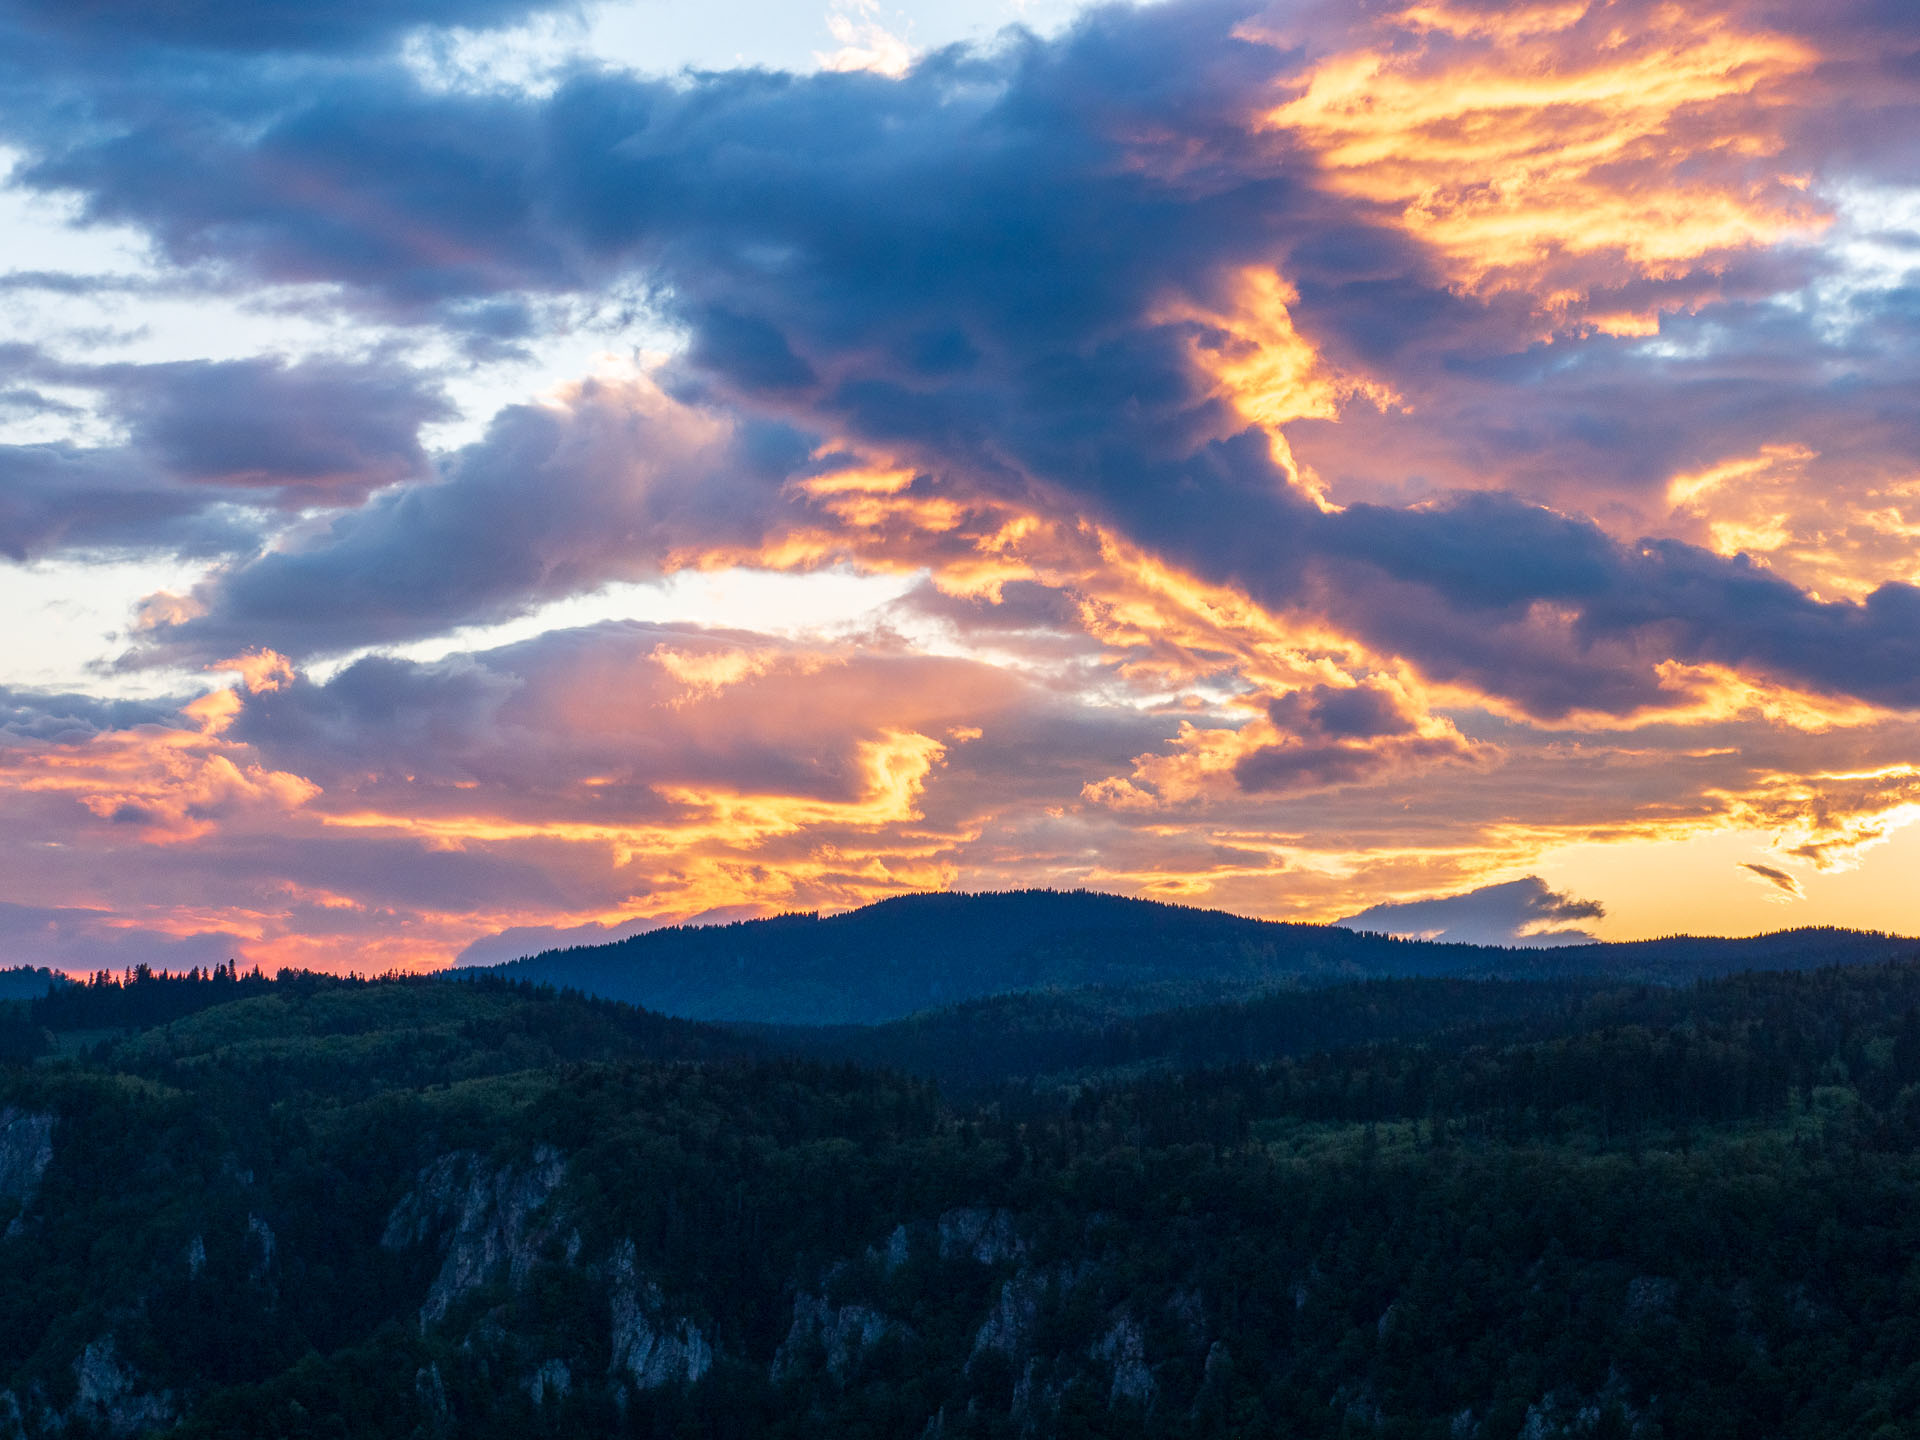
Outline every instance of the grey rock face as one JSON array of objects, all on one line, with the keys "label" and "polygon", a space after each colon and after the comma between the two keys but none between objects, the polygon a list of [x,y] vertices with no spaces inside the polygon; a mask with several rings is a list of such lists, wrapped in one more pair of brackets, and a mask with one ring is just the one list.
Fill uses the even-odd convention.
[{"label": "grey rock face", "polygon": [[686,1317],[668,1317],[663,1296],[655,1282],[639,1273],[632,1241],[622,1241],[610,1266],[612,1370],[616,1375],[624,1373],[639,1390],[646,1391],[677,1383],[693,1383],[713,1367],[713,1346],[701,1328]]},{"label": "grey rock face", "polygon": [[1116,1316],[1111,1327],[1094,1349],[1095,1357],[1111,1366],[1112,1378],[1109,1396],[1109,1409],[1124,1403],[1144,1405],[1151,1401],[1156,1386],[1145,1359],[1144,1335],[1132,1315],[1123,1311]]},{"label": "grey rock face", "polygon": [[1026,1247],[1017,1232],[1012,1215],[1007,1210],[967,1207],[950,1210],[940,1216],[937,1225],[939,1252],[943,1259],[970,1257],[979,1263],[989,1265],[1015,1258],[1024,1253]]},{"label": "grey rock face", "polygon": [[[525,1166],[494,1166],[472,1151],[447,1154],[429,1165],[390,1214],[380,1243],[388,1249],[406,1249],[437,1240],[445,1257],[419,1314],[423,1329],[443,1319],[461,1297],[482,1286],[505,1281],[518,1289],[539,1263],[549,1259],[570,1265],[578,1262],[582,1240],[550,1203],[565,1176],[564,1158],[552,1147],[540,1146]],[[668,1316],[662,1291],[638,1269],[631,1240],[622,1242],[604,1269],[609,1295],[612,1376],[644,1391],[698,1380],[712,1368],[714,1351],[706,1333],[685,1316]],[[551,1403],[570,1391],[574,1375],[562,1361],[545,1362],[528,1382],[537,1402]],[[262,1248],[271,1255],[270,1231]]]},{"label": "grey rock face", "polygon": [[568,1395],[572,1387],[572,1376],[570,1368],[563,1360],[549,1359],[540,1366],[528,1380],[528,1391],[536,1406],[558,1402]]},{"label": "grey rock face", "polygon": [[1197,1347],[1205,1342],[1207,1337],[1207,1322],[1204,1296],[1197,1288],[1187,1287],[1176,1291],[1167,1301],[1167,1315],[1184,1331],[1190,1343]]},{"label": "grey rock face", "polygon": [[[507,1277],[515,1285],[522,1283],[557,1231],[542,1211],[564,1177],[564,1162],[556,1150],[542,1145],[526,1167],[491,1167],[473,1152],[456,1152],[442,1157],[422,1172],[415,1187],[391,1212],[380,1243],[388,1249],[407,1249],[440,1234],[446,1257],[421,1310],[422,1327],[440,1321],[459,1298],[482,1285]],[[271,1231],[255,1238],[271,1258]]]},{"label": "grey rock face", "polygon": [[1046,1277],[1039,1272],[1024,1268],[1002,1284],[994,1307],[976,1334],[972,1348],[973,1357],[996,1351],[1011,1358],[1023,1355],[1029,1346],[1047,1289]]},{"label": "grey rock face", "polygon": [[1599,1414],[1597,1407],[1580,1407],[1563,1404],[1558,1396],[1549,1395],[1529,1407],[1520,1435],[1522,1440],[1550,1440],[1554,1437],[1574,1436],[1590,1432],[1598,1424]]},{"label": "grey rock face", "polygon": [[154,1391],[143,1384],[140,1376],[120,1358],[114,1338],[108,1333],[87,1344],[73,1363],[76,1394],[64,1410],[52,1407],[38,1383],[29,1387],[24,1398],[10,1390],[0,1392],[0,1440],[25,1440],[29,1435],[54,1437],[76,1432],[88,1436],[126,1440],[167,1430],[179,1417],[171,1392]]},{"label": "grey rock face", "polygon": [[255,1280],[263,1278],[272,1266],[276,1249],[277,1239],[270,1225],[258,1215],[249,1214],[247,1226],[247,1237],[252,1260],[249,1271]]},{"label": "grey rock face", "polygon": [[908,1230],[904,1224],[900,1224],[890,1233],[884,1254],[884,1262],[887,1272],[891,1274],[905,1265],[910,1257],[910,1239]]},{"label": "grey rock face", "polygon": [[1232,1362],[1230,1352],[1224,1342],[1216,1341],[1209,1346],[1204,1363],[1204,1379],[1211,1381],[1229,1375],[1232,1369]]},{"label": "grey rock face", "polygon": [[[1624,1423],[1628,1434],[1637,1436],[1646,1433],[1648,1418],[1629,1403],[1625,1387],[1616,1372],[1610,1372],[1606,1385],[1598,1392],[1585,1394],[1570,1390],[1551,1391],[1529,1407],[1520,1432],[1520,1440],[1577,1440],[1596,1434],[1608,1409],[1613,1409]],[[1474,1433],[1479,1433],[1481,1426],[1474,1425]]]},{"label": "grey rock face", "polygon": [[437,1362],[417,1370],[414,1379],[415,1396],[425,1416],[425,1432],[432,1436],[442,1436],[451,1432],[452,1420],[443,1379]]},{"label": "grey rock face", "polygon": [[160,1429],[174,1421],[175,1411],[170,1394],[142,1392],[136,1375],[120,1361],[112,1336],[105,1336],[88,1345],[74,1364],[78,1395],[58,1428],[64,1430],[77,1425],[118,1437],[131,1437]]},{"label": "grey rock face", "polygon": [[[10,1211],[24,1211],[36,1195],[52,1156],[52,1140],[56,1117],[48,1113],[32,1112],[9,1106],[0,1109],[0,1215]],[[22,1223],[16,1213],[6,1228],[6,1235],[18,1234]]]},{"label": "grey rock face", "polygon": [[793,1324],[771,1363],[770,1376],[776,1384],[796,1377],[806,1365],[815,1343],[825,1350],[827,1372],[836,1382],[844,1384],[865,1353],[895,1328],[889,1318],[873,1308],[857,1304],[834,1306],[822,1295],[803,1293],[795,1299]]}]

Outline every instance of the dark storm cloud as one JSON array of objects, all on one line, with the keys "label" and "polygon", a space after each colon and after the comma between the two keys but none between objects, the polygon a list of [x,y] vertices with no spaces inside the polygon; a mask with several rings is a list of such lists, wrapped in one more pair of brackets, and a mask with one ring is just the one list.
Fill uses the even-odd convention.
[{"label": "dark storm cloud", "polygon": [[1388,694],[1376,688],[1364,686],[1345,688],[1314,686],[1273,699],[1268,705],[1268,714],[1274,725],[1290,733],[1312,735],[1338,740],[1364,740],[1407,734],[1415,728],[1414,722]]},{"label": "dark storm cloud", "polygon": [[480,28],[512,22],[534,12],[573,8],[573,0],[328,0],[320,5],[307,0],[86,0],[7,0],[0,17],[27,35],[59,40],[82,50],[117,52],[144,45],[253,53],[265,51],[343,51],[382,44],[417,25]]},{"label": "dark storm cloud", "polygon": [[[583,71],[550,98],[426,93],[403,70],[376,65],[266,78],[242,66],[101,80],[78,122],[19,111],[7,118],[34,156],[18,177],[28,184],[77,190],[96,217],[142,224],[179,260],[218,258],[273,280],[338,280],[399,305],[576,284],[638,262],[654,268],[703,351],[744,383],[798,384],[807,373],[772,303],[798,308],[813,329],[837,315],[844,340],[882,323],[932,373],[965,363],[976,318],[988,328],[1067,339],[1126,318],[1177,255],[1197,274],[1224,254],[1257,255],[1283,220],[1286,184],[1245,134],[1245,107],[1279,68],[1271,48],[1228,38],[1251,5],[1208,2],[1094,16],[1063,46],[1026,42],[991,60],[943,51],[899,83],[868,75],[791,76],[745,71],[665,83]],[[1172,124],[1211,149],[1185,176],[1157,177],[1134,165],[1133,134]]]},{"label": "dark storm cloud", "polygon": [[1384,767],[1381,758],[1365,747],[1312,743],[1300,745],[1262,747],[1249,753],[1234,765],[1234,777],[1242,790],[1252,793],[1270,792],[1336,786],[1374,777]]},{"label": "dark storm cloud", "polygon": [[491,666],[463,657],[428,665],[375,655],[356,662],[322,685],[299,677],[287,688],[254,696],[240,719],[236,736],[306,769],[325,785],[374,771],[424,775],[426,781],[467,778],[467,758],[498,743],[497,711],[524,682],[506,666]]},{"label": "dark storm cloud", "polygon": [[1034,634],[1054,635],[1074,629],[1079,617],[1078,603],[1066,590],[1023,580],[1004,583],[996,600],[977,595],[953,595],[942,591],[928,581],[917,586],[898,602],[904,612],[941,620],[968,636],[995,636]]},{"label": "dark storm cloud", "polygon": [[190,64],[161,61],[110,69],[80,92],[55,91],[60,103],[33,103],[40,85],[15,71],[10,88],[28,98],[0,108],[0,121],[35,155],[10,177],[17,183],[79,193],[88,219],[142,226],[174,264],[275,282],[345,284],[381,298],[394,316],[496,331],[521,289],[553,289],[588,278],[571,264],[574,247],[557,229],[542,226],[543,122],[539,107],[510,95],[427,94],[396,64],[263,67],[255,62],[200,60]]},{"label": "dark storm cloud", "polygon": [[1916,82],[1920,82],[1920,11],[1904,0],[1856,0],[1844,5],[1820,5],[1781,0],[1758,11],[1768,25],[1804,37],[1823,52],[1822,77],[1844,101],[1809,116],[1808,123],[1826,142],[1862,160],[1911,174],[1920,150],[1920,107],[1916,100]]},{"label": "dark storm cloud", "polygon": [[397,913],[419,910],[472,914],[503,905],[563,908],[579,898],[569,876],[537,854],[504,852],[477,846],[466,852],[378,834],[301,835],[258,833],[242,838],[214,841],[188,872],[227,869],[236,881],[251,880],[283,889],[290,876],[300,885],[331,893],[353,895],[371,907],[390,907]]},{"label": "dark storm cloud", "polygon": [[1587,931],[1565,927],[1568,922],[1602,918],[1603,906],[1552,890],[1537,875],[1488,886],[1462,894],[1423,901],[1378,905],[1334,923],[1353,929],[1406,936],[1423,936],[1445,942],[1500,945],[1551,946],[1589,943],[1595,938]]},{"label": "dark storm cloud", "polygon": [[[1351,406],[1338,423],[1309,421],[1290,432],[1296,454],[1345,494],[1423,498],[1457,488],[1492,486],[1533,502],[1586,511],[1617,525],[1649,525],[1665,517],[1668,479],[1768,445],[1804,444],[1818,452],[1827,474],[1920,450],[1920,415],[1906,400],[1920,380],[1920,336],[1902,290],[1865,293],[1853,306],[1836,301],[1791,308],[1771,299],[1731,298],[1662,317],[1658,354],[1645,339],[1601,337],[1577,346],[1543,343],[1472,363],[1441,345],[1404,358],[1387,372],[1408,403],[1405,410]],[[1847,289],[1839,260],[1803,257],[1765,280],[1770,290]]]},{"label": "dark storm cloud", "polygon": [[1310,686],[1267,701],[1268,720],[1282,735],[1280,743],[1260,745],[1245,752],[1233,766],[1233,778],[1241,791],[1251,794],[1327,788],[1376,778],[1391,771],[1420,768],[1445,759],[1470,759],[1471,749],[1456,732],[1420,734],[1417,718],[1407,712],[1399,698],[1371,685],[1348,687]]},{"label": "dark storm cloud", "polygon": [[187,288],[179,278],[123,275],[107,275],[49,270],[11,270],[0,273],[0,292],[28,292],[39,291],[71,296],[126,295],[170,295],[182,293]]},{"label": "dark storm cloud", "polygon": [[[1728,558],[1670,540],[1621,545],[1591,523],[1493,494],[1478,494],[1422,511],[1359,505],[1321,522],[1327,553],[1359,568],[1336,591],[1330,609],[1380,646],[1411,656],[1437,678],[1467,681],[1549,717],[1580,709],[1622,712],[1660,700],[1649,656],[1754,669],[1791,684],[1904,708],[1920,705],[1920,590],[1900,582],[1880,586],[1863,602],[1821,602],[1740,556]],[[1528,622],[1537,604],[1558,607],[1572,623],[1541,636]]]}]

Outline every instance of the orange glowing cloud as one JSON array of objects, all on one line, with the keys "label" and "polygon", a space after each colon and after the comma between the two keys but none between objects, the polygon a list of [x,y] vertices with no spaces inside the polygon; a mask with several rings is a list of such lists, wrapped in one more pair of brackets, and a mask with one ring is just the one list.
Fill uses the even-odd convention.
[{"label": "orange glowing cloud", "polygon": [[860,792],[846,800],[668,784],[654,788],[676,811],[670,821],[656,824],[614,823],[560,819],[521,819],[481,812],[421,814],[357,810],[321,814],[325,826],[357,830],[382,829],[422,838],[443,849],[502,840],[543,839],[610,845],[622,864],[641,853],[656,856],[718,841],[748,850],[770,838],[823,827],[875,828],[920,818],[914,806],[932,770],[946,752],[941,742],[913,732],[885,731],[876,739],[856,742],[854,759]]},{"label": "orange glowing cloud", "polygon": [[[1818,57],[1801,41],[1744,25],[1736,11],[1670,4],[1630,6],[1596,2],[1489,8],[1420,4],[1383,18],[1371,44],[1320,59],[1296,94],[1267,113],[1264,124],[1311,148],[1330,187],[1380,206],[1442,254],[1458,282],[1470,287],[1535,285],[1556,256],[1613,256],[1639,274],[1671,276],[1704,257],[1814,232],[1825,219],[1784,160],[1772,117],[1785,83],[1807,74]],[[1610,333],[1645,333],[1652,322],[1643,314],[1608,313],[1593,320]],[[1566,307],[1580,299],[1578,287],[1558,299]]]},{"label": "orange glowing cloud", "polygon": [[1810,863],[1822,870],[1857,869],[1865,853],[1887,842],[1894,834],[1920,820],[1920,767],[1896,763],[1859,773],[1772,774],[1750,793],[1731,798],[1730,812],[1733,823],[1774,832],[1777,852]]},{"label": "orange glowing cloud", "polygon": [[1276,463],[1318,495],[1312,476],[1303,475],[1283,434],[1283,426],[1305,418],[1336,420],[1346,403],[1360,397],[1383,409],[1397,401],[1390,390],[1374,380],[1335,372],[1295,327],[1290,308],[1298,303],[1298,293],[1271,268],[1249,267],[1234,276],[1228,305],[1217,309],[1184,300],[1166,303],[1150,316],[1153,323],[1186,327],[1189,358],[1197,372],[1211,379],[1215,392],[1228,402],[1243,424],[1258,426],[1267,432]]},{"label": "orange glowing cloud", "polygon": [[321,794],[320,787],[302,776],[262,764],[251,748],[222,738],[243,704],[233,690],[221,689],[195,700],[182,711],[198,728],[184,729],[152,725],[100,733],[74,744],[24,744],[0,750],[0,783],[25,794],[65,796],[96,819],[125,827],[147,843],[170,844],[202,839],[226,819],[245,814],[283,814],[300,809]]},{"label": "orange glowing cloud", "polygon": [[447,927],[460,940],[523,923],[562,924],[609,923],[638,916],[668,922],[721,908],[766,914],[801,903],[841,908],[916,889],[941,888],[952,880],[951,851],[968,836],[922,828],[921,799],[948,746],[919,733],[890,730],[854,745],[858,792],[845,800],[712,787],[661,785],[658,791],[671,808],[671,818],[654,824],[514,819],[486,812],[422,815],[399,810],[339,812],[320,817],[328,828],[405,838],[438,850],[469,851],[532,845],[607,857],[613,873],[645,880],[640,890],[598,907],[561,911],[497,912],[478,925],[471,916]]},{"label": "orange glowing cloud", "polygon": [[[1359,674],[1393,668],[1335,629],[1308,616],[1275,614],[1232,586],[1208,582],[1162,560],[1106,529],[1090,530],[1098,549],[1073,575],[1070,583],[1080,598],[1080,618],[1088,633],[1110,648],[1123,675],[1144,690],[1177,690],[1230,670],[1246,690],[1284,690],[1315,683],[1347,683]],[[1403,674],[1397,683],[1412,684]]]},{"label": "orange glowing cloud", "polygon": [[824,473],[796,482],[792,488],[810,499],[842,525],[855,530],[875,530],[904,524],[924,532],[937,534],[958,528],[968,516],[968,508],[952,496],[914,493],[915,471],[898,468],[875,469],[858,467]]},{"label": "orange glowing cloud", "polygon": [[210,671],[236,673],[249,693],[277,690],[294,681],[295,673],[289,658],[270,649],[247,651],[237,657],[216,662],[206,667]]},{"label": "orange glowing cloud", "polygon": [[712,650],[703,652],[685,651],[663,643],[652,649],[648,658],[684,687],[681,693],[664,702],[677,708],[696,700],[712,698],[734,685],[784,669],[813,673],[831,661],[829,657],[816,653],[796,657],[789,652],[771,648],[750,649],[746,648]]},{"label": "orange glowing cloud", "polygon": [[[1271,690],[1390,672],[1404,688],[1418,685],[1408,671],[1309,614],[1277,614],[1253,601],[1242,589],[1200,578],[1083,514],[1073,497],[1042,490],[1017,498],[980,494],[909,466],[869,455],[862,463],[809,478],[793,488],[832,515],[832,523],[781,535],[757,550],[717,549],[676,558],[693,568],[813,568],[836,561],[885,572],[925,569],[939,593],[1000,604],[1007,584],[1030,581],[1071,596],[1082,633],[1104,646],[1122,676],[1138,691],[1176,690],[1231,669],[1236,689]],[[1248,423],[1265,427],[1284,464],[1285,438],[1277,427],[1305,415],[1331,415],[1356,396],[1391,404],[1378,386],[1331,372],[1290,324],[1285,283],[1269,269],[1247,271],[1221,311],[1182,302],[1158,310],[1156,323],[1191,327],[1190,355]],[[699,662],[734,667],[748,662],[729,657]]]},{"label": "orange glowing cloud", "polygon": [[1444,762],[1481,761],[1491,753],[1490,747],[1472,745],[1444,715],[1415,712],[1413,697],[1387,679],[1362,685],[1317,686],[1265,699],[1262,714],[1237,727],[1201,727],[1183,721],[1169,752],[1137,756],[1130,777],[1109,777],[1085,786],[1082,793],[1087,802],[1120,810],[1174,810],[1247,794],[1306,792],[1381,780],[1393,774],[1403,775]]},{"label": "orange glowing cloud", "polygon": [[1883,582],[1920,582],[1920,473],[1871,465],[1823,465],[1820,453],[1805,444],[1774,444],[1671,479],[1666,490],[1674,529],[1724,555],[1746,554],[1821,598],[1859,600]]}]

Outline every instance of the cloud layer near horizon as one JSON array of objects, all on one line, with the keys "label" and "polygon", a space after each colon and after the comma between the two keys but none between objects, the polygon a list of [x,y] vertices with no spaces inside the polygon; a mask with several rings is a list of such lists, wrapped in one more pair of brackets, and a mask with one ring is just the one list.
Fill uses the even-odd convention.
[{"label": "cloud layer near horizon", "polygon": [[[1803,877],[1853,866],[1920,813],[1920,188],[1920,22],[1877,3],[1274,5],[1198,0],[1093,9],[1062,34],[924,54],[904,74],[727,72],[652,78],[579,60],[531,85],[436,83],[401,53],[418,27],[506,25],[542,7],[425,1],[331,9],[170,7],[161,18],[0,3],[0,114],[15,186],[146,238],[158,286],[295,309],[375,338],[291,353],[107,363],[53,339],[0,352],[0,402],[28,436],[0,448],[0,556],[41,565],[192,559],[192,582],[145,599],[97,697],[14,691],[0,717],[0,801],[21,922],[20,958],[91,954],[102,930],[175,935],[299,963],[432,964],[485,937],[856,902],[929,885],[1088,884],[1322,920],[1465,889],[1500,898],[1556,848],[1769,836],[1741,868],[1792,901]],[[749,628],[696,623],[543,624],[541,615],[613,588],[742,571],[892,579],[888,608],[809,635],[772,610]],[[477,415],[452,397],[611,307],[632,310],[628,355]],[[133,713],[107,702],[120,680],[214,671],[235,684]],[[74,295],[114,281],[34,274],[20,284]]]}]

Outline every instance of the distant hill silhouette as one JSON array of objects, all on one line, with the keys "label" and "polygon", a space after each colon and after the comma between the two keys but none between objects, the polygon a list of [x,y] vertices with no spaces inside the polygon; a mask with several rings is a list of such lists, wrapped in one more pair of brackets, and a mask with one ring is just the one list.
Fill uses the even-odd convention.
[{"label": "distant hill silhouette", "polygon": [[1136,993],[1139,1009],[1249,994],[1265,988],[1382,977],[1569,978],[1675,983],[1751,969],[1798,969],[1920,955],[1920,942],[1882,934],[1824,928],[1789,931],[1748,939],[1677,938],[1545,949],[1439,944],[1332,927],[1255,920],[1220,912],[1085,891],[1032,890],[978,894],[939,893],[899,897],[831,917],[800,914],[722,925],[663,929],[602,945],[553,950],[481,971],[583,991],[688,1018],[787,1024],[871,1024],[974,999],[1022,991],[1104,986],[1117,1006]]},{"label": "distant hill silhouette", "polygon": [[0,1001],[37,999],[56,987],[67,984],[66,978],[46,968],[35,968],[24,965],[0,970]]}]

